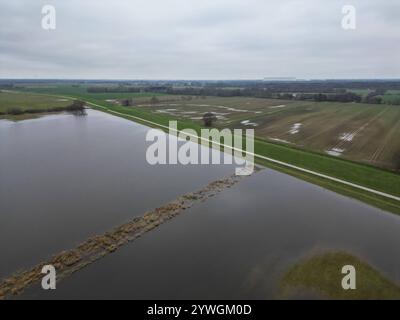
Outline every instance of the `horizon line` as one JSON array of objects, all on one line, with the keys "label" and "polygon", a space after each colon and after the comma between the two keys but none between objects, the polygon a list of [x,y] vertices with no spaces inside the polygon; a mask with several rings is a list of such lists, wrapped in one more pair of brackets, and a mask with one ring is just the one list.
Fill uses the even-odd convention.
[{"label": "horizon line", "polygon": [[396,81],[400,81],[400,77],[386,77],[378,78],[380,77],[362,78],[306,78],[284,77],[253,78],[229,78],[211,79],[203,78],[205,79],[183,78],[116,78],[22,78],[4,78],[0,77],[0,81],[253,81],[276,82],[287,82],[310,81],[368,81],[375,80]]}]

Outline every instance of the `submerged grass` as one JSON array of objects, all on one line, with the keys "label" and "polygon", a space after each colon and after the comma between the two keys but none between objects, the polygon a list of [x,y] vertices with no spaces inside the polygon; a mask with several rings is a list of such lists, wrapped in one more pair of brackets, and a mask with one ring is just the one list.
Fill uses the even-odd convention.
[{"label": "submerged grass", "polygon": [[[295,296],[300,292],[307,292],[331,299],[349,300],[366,299],[370,300],[393,299],[400,299],[400,287],[386,278],[378,271],[359,258],[345,252],[331,252],[327,253],[319,254],[304,260],[291,267],[281,280],[280,293],[281,299]],[[356,273],[356,290],[344,290],[341,285],[342,280],[345,275],[341,273],[342,267],[346,265],[351,265],[355,267]]]}]

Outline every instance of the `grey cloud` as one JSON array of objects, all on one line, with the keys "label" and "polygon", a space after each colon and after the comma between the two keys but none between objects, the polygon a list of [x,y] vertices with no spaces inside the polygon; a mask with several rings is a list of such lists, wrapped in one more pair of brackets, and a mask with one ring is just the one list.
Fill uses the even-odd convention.
[{"label": "grey cloud", "polygon": [[[400,19],[400,7],[397,0],[354,0],[350,1],[336,0],[285,0],[277,1],[255,0],[110,0],[50,0],[46,1],[14,0],[0,3],[0,78],[32,77],[53,78],[189,78],[193,79],[262,78],[268,76],[293,76],[301,78],[339,78],[400,77]],[[358,28],[353,31],[344,31],[341,27],[341,7],[350,2],[357,8]],[[43,4],[53,4],[57,11],[57,30],[49,32],[40,28],[41,8]]]}]

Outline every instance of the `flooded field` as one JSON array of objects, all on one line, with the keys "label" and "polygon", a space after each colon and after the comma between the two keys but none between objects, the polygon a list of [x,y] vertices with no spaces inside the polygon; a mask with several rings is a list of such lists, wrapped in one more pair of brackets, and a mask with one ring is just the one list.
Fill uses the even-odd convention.
[{"label": "flooded field", "polygon": [[[197,202],[182,213],[59,282],[55,291],[45,292],[35,286],[27,290],[20,298],[55,299],[82,298],[163,299],[269,299],[310,297],[315,298],[336,298],[334,291],[340,284],[342,266],[349,263],[360,265],[361,270],[357,280],[362,289],[360,294],[389,298],[397,298],[400,279],[400,217],[380,210],[278,172],[265,169],[208,198]],[[0,121],[0,252],[1,256],[0,277],[7,277],[19,269],[27,269],[57,253],[74,247],[92,236],[106,232],[130,220],[217,180],[234,173],[234,166],[211,165],[205,166],[149,166],[145,159],[147,127],[89,109],[87,116],[57,115],[17,123]],[[326,287],[320,285],[329,269],[311,267],[319,264],[332,266],[335,275]],[[315,277],[308,281],[310,274]]]},{"label": "flooded field", "polygon": [[[300,288],[290,287],[290,280],[286,282],[285,277],[293,266],[321,254],[341,252],[346,255],[344,259],[331,259],[327,257],[325,262],[336,271],[338,280],[332,279],[334,285],[340,289],[341,269],[344,264],[360,259],[395,287],[400,283],[400,257],[398,245],[400,238],[400,218],[287,176],[270,170],[259,172],[213,198],[192,208],[187,212],[96,263],[62,281],[55,292],[47,292],[34,288],[25,293],[24,298],[77,298],[190,299],[239,299],[320,298],[331,297],[331,292],[320,292],[311,287]],[[368,287],[369,293],[384,291],[387,285],[383,279]],[[357,279],[359,288],[370,281],[361,271]],[[312,275],[326,276],[322,268],[306,270]],[[398,287],[391,298],[399,297]],[[300,274],[306,281],[308,274]]]},{"label": "flooded field", "polygon": [[145,136],[148,128],[120,118],[115,117],[96,111],[88,110],[88,115],[77,117],[69,114],[47,116],[43,118],[18,122],[0,121],[0,278],[9,276],[15,271],[29,267],[64,249],[68,249],[92,236],[106,231],[169,201],[188,192],[193,191],[217,179],[235,172],[233,166],[181,166],[177,165],[159,166],[151,166],[146,161],[146,146]]}]

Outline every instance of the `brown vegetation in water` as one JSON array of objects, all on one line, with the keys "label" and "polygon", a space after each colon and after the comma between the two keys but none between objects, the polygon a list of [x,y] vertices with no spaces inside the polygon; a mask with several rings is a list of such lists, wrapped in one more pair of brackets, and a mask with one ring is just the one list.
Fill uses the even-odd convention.
[{"label": "brown vegetation in water", "polygon": [[28,287],[40,281],[44,275],[41,272],[44,265],[53,265],[57,271],[57,280],[62,279],[79,270],[110,253],[114,252],[120,247],[132,241],[178,215],[195,204],[214,196],[226,188],[229,188],[241,180],[242,176],[232,176],[219,180],[213,182],[198,191],[184,195],[169,203],[152,211],[146,213],[141,217],[137,217],[107,233],[90,238],[73,249],[62,252],[54,256],[49,260],[41,263],[29,270],[18,273],[0,283],[0,300],[5,299],[10,296],[20,294]]}]

